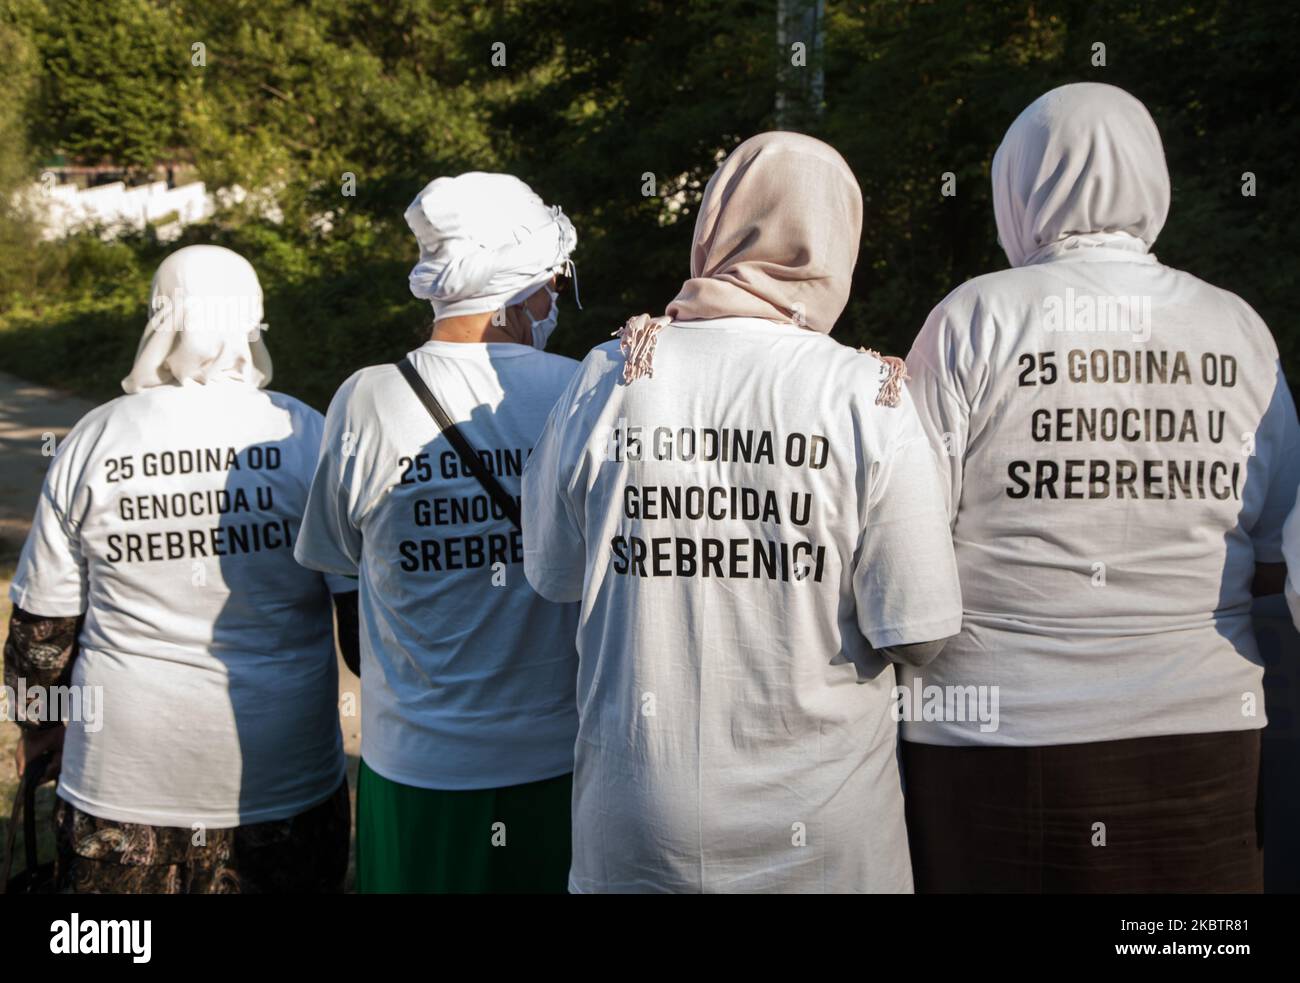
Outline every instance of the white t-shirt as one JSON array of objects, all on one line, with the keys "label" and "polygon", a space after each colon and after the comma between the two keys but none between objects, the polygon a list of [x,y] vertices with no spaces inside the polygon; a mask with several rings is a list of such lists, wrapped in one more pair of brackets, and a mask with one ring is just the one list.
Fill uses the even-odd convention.
[{"label": "white t-shirt", "polygon": [[1261,662],[1249,619],[1254,564],[1281,560],[1281,528],[1300,481],[1300,430],[1269,330],[1243,300],[1139,253],[1102,247],[1077,249],[1041,263],[982,276],[958,288],[933,311],[908,357],[912,394],[937,446],[947,441],[954,538],[965,606],[963,630],[930,666],[903,674],[910,686],[998,687],[999,723],[995,730],[956,720],[908,720],[904,739],[933,744],[1047,745],[1259,728],[1265,725]]},{"label": "white t-shirt", "polygon": [[319,446],[322,417],[295,398],[234,382],[162,386],[113,400],[87,414],[66,437],[52,463],[10,593],[14,604],[34,614],[62,618],[86,613],[71,685],[102,689],[102,715],[69,722],[58,794],[77,808],[104,819],[167,826],[224,828],[291,817],[325,800],[344,776],[329,588],[324,578],[295,564],[291,551]]},{"label": "white t-shirt", "polygon": [[[536,595],[524,577],[521,533],[495,507],[393,364],[364,368],[344,383],[329,407],[318,469],[295,554],[308,567],[360,578],[362,757],[371,768],[390,780],[418,787],[453,790],[512,786],[568,774],[573,768],[576,605],[555,605]],[[476,344],[430,341],[409,356],[444,408],[505,489],[516,494],[523,466],[552,406],[577,369],[575,361],[517,344]]]},{"label": "white t-shirt", "polygon": [[1300,490],[1298,490],[1296,503],[1284,524],[1283,549],[1287,570],[1284,593],[1294,625],[1300,631]]},{"label": "white t-shirt", "polygon": [[814,332],[758,319],[730,318],[667,325],[658,336],[652,376],[624,386],[617,342],[594,349],[552,415],[524,475],[525,564],[529,579],[545,597],[581,601],[578,733],[573,814],[572,891],[910,891],[912,882],[896,757],[896,724],[890,711],[894,669],[871,648],[944,638],[960,628],[960,600],[936,463],[909,399],[894,409],[873,405],[886,370],[881,362]]}]

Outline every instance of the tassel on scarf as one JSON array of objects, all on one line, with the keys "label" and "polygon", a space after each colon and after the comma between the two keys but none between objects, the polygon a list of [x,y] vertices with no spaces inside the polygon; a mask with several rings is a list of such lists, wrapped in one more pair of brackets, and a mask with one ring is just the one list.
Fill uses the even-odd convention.
[{"label": "tassel on scarf", "polygon": [[671,320],[666,316],[652,319],[647,313],[629,318],[622,328],[611,334],[620,338],[620,350],[625,359],[623,378],[624,384],[630,384],[640,377],[653,377],[653,358],[659,331]]},{"label": "tassel on scarf", "polygon": [[875,401],[876,406],[895,407],[901,402],[903,384],[909,378],[904,360],[896,356],[885,356],[872,349],[863,348],[859,350],[880,360],[888,370],[888,375],[882,385]]}]

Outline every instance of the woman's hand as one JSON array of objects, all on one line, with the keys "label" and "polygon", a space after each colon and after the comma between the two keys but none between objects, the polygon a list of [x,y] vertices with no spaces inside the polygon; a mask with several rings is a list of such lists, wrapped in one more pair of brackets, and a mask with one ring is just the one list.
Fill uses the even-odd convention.
[{"label": "woman's hand", "polygon": [[58,776],[61,765],[62,750],[67,729],[65,725],[61,724],[57,726],[43,729],[23,729],[15,751],[15,766],[19,779],[23,776],[27,767],[47,751],[53,751],[54,755],[46,768],[44,779],[48,780]]}]

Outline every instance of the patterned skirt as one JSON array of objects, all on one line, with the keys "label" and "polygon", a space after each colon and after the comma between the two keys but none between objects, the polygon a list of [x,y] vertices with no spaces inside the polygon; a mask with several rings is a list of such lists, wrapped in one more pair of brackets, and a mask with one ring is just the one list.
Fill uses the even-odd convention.
[{"label": "patterned skirt", "polygon": [[332,893],[341,892],[347,869],[351,824],[350,803],[346,778],[329,798],[318,805],[287,819],[205,831],[201,838],[192,829],[112,821],[92,816],[60,799],[55,810],[59,890],[67,893],[162,894]]}]

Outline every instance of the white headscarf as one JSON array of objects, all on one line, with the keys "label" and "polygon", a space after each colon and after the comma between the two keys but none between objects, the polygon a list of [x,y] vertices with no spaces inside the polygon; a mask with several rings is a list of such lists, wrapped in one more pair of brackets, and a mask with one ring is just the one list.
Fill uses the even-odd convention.
[{"label": "white headscarf", "polygon": [[247,260],[232,251],[219,246],[197,245],[180,249],[162,261],[153,279],[150,302],[151,315],[139,345],[131,373],[121,384],[127,394],[162,385],[232,381],[264,388],[272,376],[272,361],[262,339],[263,295],[256,273]]},{"label": "white headscarf", "polygon": [[558,272],[571,265],[569,258],[576,244],[576,231],[558,206],[548,207],[522,180],[506,174],[471,172],[454,177],[437,178],[422,189],[405,213],[405,219],[420,244],[420,261],[409,273],[410,290],[416,297],[431,301],[436,318],[491,312],[522,301]]},{"label": "white headscarf", "polygon": [[1166,220],[1170,202],[1170,182],[1159,133],[1144,104],[1123,90],[1103,83],[1076,83],[1053,89],[1032,102],[1010,126],[992,161],[992,185],[999,240],[1012,266],[1026,266],[1070,249],[1094,247],[1117,248],[1145,254],[1154,243]]}]

